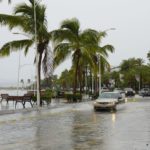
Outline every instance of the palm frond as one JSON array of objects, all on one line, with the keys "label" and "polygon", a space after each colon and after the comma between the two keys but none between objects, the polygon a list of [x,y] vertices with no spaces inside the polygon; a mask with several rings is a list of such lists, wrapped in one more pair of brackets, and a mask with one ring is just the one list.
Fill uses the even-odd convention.
[{"label": "palm frond", "polygon": [[61,24],[61,28],[64,29],[70,30],[72,32],[76,35],[80,34],[79,33],[80,24],[78,20],[79,19],[73,18],[72,19],[68,19],[64,20]]},{"label": "palm frond", "polygon": [[50,48],[51,47],[47,47],[44,52],[44,57],[42,63],[43,72],[45,77],[48,78],[53,75],[54,68],[53,67],[53,60],[54,58],[53,53]]},{"label": "palm frond", "polygon": [[69,48],[71,48],[69,44],[67,43],[61,43],[55,47],[54,52],[54,67],[55,67],[65,60],[71,53],[71,49]]},{"label": "palm frond", "polygon": [[[32,0],[30,0],[31,5],[28,5],[25,3],[18,4],[14,9],[14,13],[17,15],[24,16],[24,24],[22,24],[22,28],[24,32],[26,32],[34,34],[35,30],[35,23],[34,6],[34,1]],[[47,36],[47,22],[45,14],[46,8],[43,4],[42,6],[37,0],[35,4],[36,6],[36,21],[37,31],[37,35],[41,35],[38,37],[36,37],[42,39],[42,37]]]},{"label": "palm frond", "polygon": [[[108,71],[110,69],[110,65],[105,56],[101,55],[100,56],[100,60],[97,55],[93,55],[93,60],[95,64],[95,67],[93,68],[95,73],[99,71],[99,63],[100,63],[101,68],[101,72],[104,73],[105,70],[106,72],[106,68]],[[99,62],[99,61],[100,61],[101,62]]]},{"label": "palm frond", "polygon": [[104,49],[106,51],[108,51],[112,53],[114,52],[114,47],[111,45],[106,45],[101,48]]},{"label": "palm frond", "polygon": [[102,75],[104,72],[105,71],[107,70],[105,69],[110,70],[110,65],[106,58],[101,56],[100,59],[101,69]]},{"label": "palm frond", "polygon": [[97,53],[98,53],[104,56],[104,57],[108,57],[109,53],[107,52],[109,52],[113,53],[114,51],[114,47],[111,45],[106,45],[102,47],[98,47],[97,49]]},{"label": "palm frond", "polygon": [[89,49],[82,47],[81,50],[82,55],[82,59],[80,59],[84,62],[83,63],[89,64],[91,68],[94,68],[95,66],[93,59],[93,54],[94,56],[95,52],[89,50]]},{"label": "palm frond", "polygon": [[12,41],[5,44],[4,44],[0,50],[0,56],[2,57],[9,56],[11,52],[11,51],[15,51],[24,49],[25,47],[26,51],[33,43],[33,41],[31,40],[26,39],[24,40]]},{"label": "palm frond", "polygon": [[73,34],[70,30],[66,30],[58,29],[59,30],[55,30],[51,32],[52,38],[55,42],[60,42],[64,41],[77,42],[78,40],[77,36],[74,35],[76,34]]},{"label": "palm frond", "polygon": [[97,44],[98,42],[99,31],[98,33],[96,30],[90,29],[86,29],[88,30],[84,30],[80,35],[80,40],[82,40],[86,45],[86,43],[89,44],[89,43],[93,44]]},{"label": "palm frond", "polygon": [[15,27],[20,26],[18,27],[22,26],[22,25],[25,20],[26,19],[22,16],[15,16],[3,14],[0,14],[0,24],[6,26],[6,25],[11,29]]}]

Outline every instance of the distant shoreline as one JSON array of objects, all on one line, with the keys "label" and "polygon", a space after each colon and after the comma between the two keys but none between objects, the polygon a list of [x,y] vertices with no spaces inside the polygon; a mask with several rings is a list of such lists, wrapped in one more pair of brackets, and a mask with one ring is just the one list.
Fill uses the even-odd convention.
[{"label": "distant shoreline", "polygon": [[[0,87],[0,90],[17,90],[17,87]],[[23,90],[21,89],[23,88],[19,88],[19,90]],[[22,89],[24,90],[26,90],[26,89]]]}]

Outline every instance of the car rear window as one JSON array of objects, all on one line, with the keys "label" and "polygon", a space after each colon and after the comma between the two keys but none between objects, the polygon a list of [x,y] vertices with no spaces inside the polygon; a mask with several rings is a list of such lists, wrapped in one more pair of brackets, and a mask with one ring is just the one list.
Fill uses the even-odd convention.
[{"label": "car rear window", "polygon": [[121,94],[117,93],[108,93],[104,92],[106,93],[102,93],[100,97],[101,98],[114,98],[118,99],[118,97],[121,97]]}]

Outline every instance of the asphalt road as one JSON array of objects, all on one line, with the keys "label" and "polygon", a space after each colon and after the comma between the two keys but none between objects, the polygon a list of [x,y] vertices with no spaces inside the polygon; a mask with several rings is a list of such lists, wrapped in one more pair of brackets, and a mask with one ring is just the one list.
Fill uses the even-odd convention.
[{"label": "asphalt road", "polygon": [[135,102],[130,102],[123,104],[117,106],[117,112],[94,112],[93,107],[91,102],[82,103],[78,104],[69,104],[59,108],[47,109],[40,111],[34,111],[29,113],[25,112],[15,114],[5,115],[0,116],[0,150],[150,150],[150,98],[145,98]]}]

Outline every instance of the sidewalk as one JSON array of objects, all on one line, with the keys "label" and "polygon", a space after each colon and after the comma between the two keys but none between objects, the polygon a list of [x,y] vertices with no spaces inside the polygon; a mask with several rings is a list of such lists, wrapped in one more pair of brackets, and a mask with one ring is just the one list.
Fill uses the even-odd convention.
[{"label": "sidewalk", "polygon": [[27,108],[23,109],[23,107],[21,103],[18,103],[16,109],[15,107],[15,103],[13,102],[9,102],[8,105],[6,101],[0,102],[0,115],[9,114],[19,113],[30,112],[35,111],[48,109],[55,108],[65,105],[65,100],[52,99],[51,103],[48,105],[44,105],[44,106],[40,108],[35,105],[34,105],[33,109],[30,104],[31,103],[26,103],[25,107]]}]

